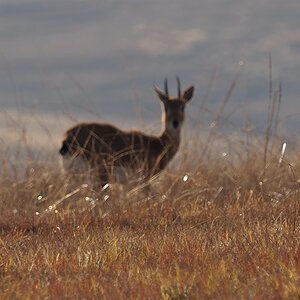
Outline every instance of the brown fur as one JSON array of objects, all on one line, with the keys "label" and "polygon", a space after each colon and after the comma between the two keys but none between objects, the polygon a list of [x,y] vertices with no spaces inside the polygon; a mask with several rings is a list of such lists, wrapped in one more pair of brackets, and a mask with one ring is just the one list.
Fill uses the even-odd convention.
[{"label": "brown fur", "polygon": [[87,162],[90,167],[95,171],[102,184],[104,184],[110,180],[110,176],[114,176],[114,170],[117,166],[125,169],[130,169],[137,175],[147,180],[164,169],[178,150],[180,142],[180,134],[181,126],[184,120],[184,107],[186,102],[190,100],[193,94],[193,87],[188,88],[182,97],[180,94],[180,83],[178,78],[179,93],[178,98],[170,98],[167,89],[167,84],[165,81],[165,93],[155,87],[156,92],[163,105],[163,122],[162,131],[159,136],[148,135],[139,131],[124,131],[110,124],[104,123],[83,123],[75,126],[67,131],[60,152],[63,156],[68,156],[72,159],[80,158]]}]

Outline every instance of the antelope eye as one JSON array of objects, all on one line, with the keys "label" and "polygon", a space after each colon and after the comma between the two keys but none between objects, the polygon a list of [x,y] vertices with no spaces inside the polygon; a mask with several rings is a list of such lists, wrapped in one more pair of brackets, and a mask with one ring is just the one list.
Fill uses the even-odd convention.
[{"label": "antelope eye", "polygon": [[180,111],[183,112],[184,112],[185,106],[183,104],[180,108]]}]

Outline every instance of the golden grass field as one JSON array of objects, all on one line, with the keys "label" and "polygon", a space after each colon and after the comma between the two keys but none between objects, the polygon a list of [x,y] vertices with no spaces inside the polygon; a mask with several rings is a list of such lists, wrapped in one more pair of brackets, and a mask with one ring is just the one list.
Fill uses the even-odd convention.
[{"label": "golden grass field", "polygon": [[[187,145],[183,143],[179,154],[163,173],[152,181],[152,193],[147,197],[136,181],[122,188],[115,183],[99,193],[92,190],[84,178],[78,178],[77,182],[62,173],[58,163],[58,154],[43,158],[29,153],[21,171],[18,167],[19,152],[2,158],[0,188],[0,299],[300,299],[300,159],[297,146],[293,151],[288,142],[285,150],[284,138],[270,138],[275,114],[271,112],[265,134],[253,135],[248,131],[235,138],[219,134],[215,128],[202,139],[196,133]],[[215,148],[219,138],[229,151],[219,153]]]},{"label": "golden grass field", "polygon": [[0,299],[294,299],[300,297],[300,214],[299,193],[300,183],[299,156],[291,154],[284,156],[279,143],[274,143],[268,153],[266,167],[263,160],[264,151],[257,146],[246,152],[246,144],[238,147],[242,157],[233,161],[222,155],[218,158],[213,155],[202,161],[203,146],[193,150],[184,146],[172,165],[152,182],[152,195],[148,198],[136,184],[122,189],[115,184],[100,193],[93,192],[83,180],[77,185],[71,183],[71,179],[64,176],[55,160],[29,161],[22,177],[14,167],[14,161],[3,161],[0,194]]}]

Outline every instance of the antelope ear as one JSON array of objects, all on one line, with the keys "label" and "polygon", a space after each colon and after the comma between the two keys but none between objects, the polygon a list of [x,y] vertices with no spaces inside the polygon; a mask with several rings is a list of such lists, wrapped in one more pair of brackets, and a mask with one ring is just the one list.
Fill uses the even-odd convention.
[{"label": "antelope ear", "polygon": [[186,102],[190,101],[191,97],[192,98],[194,91],[194,86],[190,86],[189,88],[185,90],[183,94],[183,98],[185,101]]},{"label": "antelope ear", "polygon": [[157,87],[154,85],[153,87],[159,99],[164,103],[168,101],[169,99],[167,95]]}]

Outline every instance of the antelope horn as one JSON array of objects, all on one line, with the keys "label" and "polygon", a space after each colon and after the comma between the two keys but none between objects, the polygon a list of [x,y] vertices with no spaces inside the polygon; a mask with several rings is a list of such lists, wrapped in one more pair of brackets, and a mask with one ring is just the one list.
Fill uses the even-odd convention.
[{"label": "antelope horn", "polygon": [[176,79],[178,88],[178,97],[180,100],[181,96],[181,85],[179,77],[177,75]]},{"label": "antelope horn", "polygon": [[165,95],[169,98],[168,83],[167,78],[165,78],[164,85],[165,91]]}]

